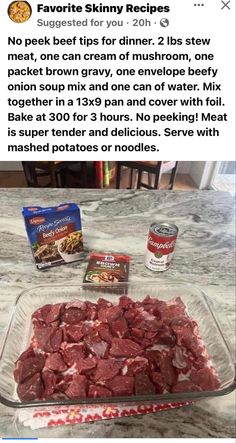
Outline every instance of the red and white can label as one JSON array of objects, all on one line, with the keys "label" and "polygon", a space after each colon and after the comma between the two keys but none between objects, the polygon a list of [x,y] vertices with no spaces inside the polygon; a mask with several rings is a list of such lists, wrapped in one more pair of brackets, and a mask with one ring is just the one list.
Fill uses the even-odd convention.
[{"label": "red and white can label", "polygon": [[168,236],[163,236],[156,233],[151,229],[149,232],[147,246],[147,251],[145,259],[145,266],[153,271],[163,271],[167,270],[173,257],[175,245],[177,237],[177,231],[176,235]]}]

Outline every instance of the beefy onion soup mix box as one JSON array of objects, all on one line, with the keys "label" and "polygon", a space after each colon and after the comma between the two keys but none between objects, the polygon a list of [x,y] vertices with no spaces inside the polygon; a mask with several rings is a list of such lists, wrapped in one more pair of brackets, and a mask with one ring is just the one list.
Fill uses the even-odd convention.
[{"label": "beefy onion soup mix box", "polygon": [[[119,253],[103,252],[95,252],[95,251],[90,254],[88,265],[84,278],[83,283],[92,283],[100,285],[109,283],[114,285],[117,283],[124,283],[121,287],[117,286],[115,289],[113,286],[112,292],[121,293],[127,292],[127,285],[124,284],[128,282],[129,272],[130,256],[123,254]],[[105,288],[104,291],[109,292],[109,288]]]},{"label": "beefy onion soup mix box", "polygon": [[32,207],[24,207],[22,212],[28,237],[36,267],[39,269],[44,269],[49,267],[72,262],[83,259],[83,243],[82,228],[80,210],[77,204],[73,203],[66,203],[55,207],[51,207],[43,208],[38,206]]}]

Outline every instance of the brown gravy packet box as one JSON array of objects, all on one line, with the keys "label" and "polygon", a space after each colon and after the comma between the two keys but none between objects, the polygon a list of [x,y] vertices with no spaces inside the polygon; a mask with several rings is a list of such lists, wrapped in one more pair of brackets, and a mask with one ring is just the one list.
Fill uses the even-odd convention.
[{"label": "brown gravy packet box", "polygon": [[[102,252],[92,252],[90,255],[89,261],[83,282],[86,283],[93,283],[97,285],[108,284],[113,284],[115,286],[110,290],[106,287],[103,292],[113,292],[122,294],[127,293],[127,285],[125,285],[128,281],[129,274],[129,270],[130,256],[123,254],[118,253]],[[119,286],[115,287],[116,283],[125,283]]]}]

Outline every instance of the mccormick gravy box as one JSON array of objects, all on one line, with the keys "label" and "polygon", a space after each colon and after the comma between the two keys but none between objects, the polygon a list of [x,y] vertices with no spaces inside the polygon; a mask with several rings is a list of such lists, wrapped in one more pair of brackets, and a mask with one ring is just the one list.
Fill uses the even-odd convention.
[{"label": "mccormick gravy box", "polygon": [[[114,285],[111,291],[117,293],[122,293],[127,292],[127,285],[129,274],[130,256],[124,254],[107,252],[95,252],[95,251],[90,254],[90,256],[83,282],[86,283],[93,283],[97,285],[108,284],[112,284]],[[104,291],[109,293],[109,289],[105,287]],[[118,283],[123,283],[123,286],[115,285]]]},{"label": "mccormick gravy box", "polygon": [[81,219],[79,207],[74,203],[67,203],[54,207],[43,208],[38,206],[24,207],[22,212],[24,219],[27,234],[36,266],[38,269],[42,269],[61,264],[72,262],[83,259],[83,243]]}]

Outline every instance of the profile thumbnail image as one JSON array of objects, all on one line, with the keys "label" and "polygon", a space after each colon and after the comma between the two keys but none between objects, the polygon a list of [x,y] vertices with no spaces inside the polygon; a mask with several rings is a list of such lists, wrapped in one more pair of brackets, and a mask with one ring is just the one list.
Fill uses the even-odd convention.
[{"label": "profile thumbnail image", "polygon": [[32,9],[30,5],[27,1],[14,1],[9,5],[8,10],[8,14],[10,18],[10,19],[16,23],[21,23],[25,22],[30,18],[32,13]]}]

